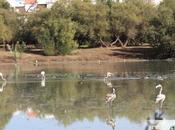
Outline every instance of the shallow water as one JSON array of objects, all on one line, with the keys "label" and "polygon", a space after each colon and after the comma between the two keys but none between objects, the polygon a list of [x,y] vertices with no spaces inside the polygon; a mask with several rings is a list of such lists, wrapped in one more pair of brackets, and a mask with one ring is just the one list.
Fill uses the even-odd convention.
[{"label": "shallow water", "polygon": [[[6,84],[0,88],[0,120],[1,118],[0,127],[3,130],[72,130],[133,130],[151,130],[154,126],[160,130],[169,130],[171,126],[175,125],[175,79],[175,69],[174,62],[162,61],[153,61],[149,62],[138,62],[102,63],[97,63],[59,64],[48,66],[44,65],[28,67],[31,69],[23,69],[27,66],[22,65],[16,66],[0,66],[1,73],[6,67],[10,71],[5,71],[5,76],[7,79],[7,84]],[[112,104],[105,102],[106,93],[111,93],[112,89],[108,87],[104,80],[104,75],[109,71],[115,74],[109,79],[116,92],[116,98]],[[163,88],[162,93],[166,95],[165,101],[163,103],[162,108],[159,104],[155,104],[155,96],[159,93],[159,89],[154,88],[157,84],[162,84]],[[42,69],[46,72],[46,80],[42,82],[39,75]],[[0,84],[4,84],[2,80]]]}]

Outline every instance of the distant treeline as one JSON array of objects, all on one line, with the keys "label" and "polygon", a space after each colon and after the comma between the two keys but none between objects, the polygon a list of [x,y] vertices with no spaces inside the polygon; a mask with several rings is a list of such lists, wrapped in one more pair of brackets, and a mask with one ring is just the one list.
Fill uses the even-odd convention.
[{"label": "distant treeline", "polygon": [[146,0],[126,0],[121,3],[111,0],[96,0],[96,4],[92,3],[91,0],[73,0],[68,2],[64,0],[60,0],[54,4],[51,9],[45,9],[35,12],[27,14],[18,14],[13,11],[5,0],[0,0],[0,42],[5,45],[6,43],[13,44],[19,43],[19,44],[23,43],[36,45],[43,48],[45,55],[63,55],[68,54],[74,49],[80,47],[96,47],[103,46],[105,47],[117,45],[118,46],[126,47],[130,45],[141,45],[145,43],[149,44],[154,47],[157,52],[156,54],[161,58],[175,57],[175,0],[164,0],[160,5],[156,6]]}]

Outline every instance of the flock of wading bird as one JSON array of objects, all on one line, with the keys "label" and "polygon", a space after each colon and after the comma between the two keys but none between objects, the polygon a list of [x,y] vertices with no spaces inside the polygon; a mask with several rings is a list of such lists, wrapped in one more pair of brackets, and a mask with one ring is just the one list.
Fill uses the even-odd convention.
[{"label": "flock of wading bird", "polygon": [[[0,73],[0,77],[3,81],[3,82],[0,88],[0,92],[3,92],[4,88],[5,87],[7,83],[7,79],[5,78],[1,72]],[[41,74],[40,72],[39,76],[41,79],[41,86],[44,87],[45,86],[45,82],[46,78],[45,75],[45,71],[41,71]]]},{"label": "flock of wading bird", "polygon": [[[106,103],[108,103],[113,104],[111,103],[115,100],[116,96],[116,91],[112,84],[110,79],[113,75],[113,73],[109,72],[108,71],[105,78],[104,76],[104,81],[108,87],[112,89],[112,93],[108,93],[106,96]],[[156,85],[156,89],[159,88],[160,88],[159,93],[156,97],[155,103],[158,104],[156,103],[160,103],[160,107],[162,107],[162,105],[166,97],[165,94],[162,93],[163,88],[161,84],[157,84],[159,85]],[[158,79],[160,79],[160,77],[162,81],[162,79],[161,76],[159,76]]]},{"label": "flock of wading bird", "polygon": [[[111,106],[113,102],[116,98],[116,91],[111,82],[111,79],[110,79],[113,75],[113,73],[109,72],[107,72],[106,76],[104,78],[104,83],[106,83],[106,84],[112,91],[112,93],[109,93],[107,94],[105,100],[106,98],[106,103],[109,103]],[[160,102],[160,106],[162,107],[162,105],[166,97],[164,93],[163,95],[162,92],[163,88],[161,84],[159,84],[155,87],[157,88],[155,89],[160,88],[159,94],[156,96],[155,104],[156,102],[156,104]],[[46,81],[45,71],[41,71],[40,75],[41,79],[41,86],[45,86],[45,79]],[[4,77],[2,73],[0,71],[0,76],[3,81],[4,81],[1,88],[0,87],[0,92],[4,91],[3,90],[3,87],[6,85],[7,81]]]},{"label": "flock of wading bird", "polygon": [[[114,74],[110,72],[107,72],[106,76],[104,78],[104,82],[108,87],[110,89],[110,93],[107,93],[105,99],[107,101],[105,102],[109,104],[109,106],[112,106],[113,101],[116,99],[116,90],[113,86],[111,82],[111,78]],[[162,93],[163,88],[161,84],[157,84],[159,85],[156,85],[156,89],[159,88],[160,88],[158,95],[156,97],[155,102],[156,104],[160,103],[160,108],[162,108],[162,105],[166,97],[165,94]],[[41,80],[41,86],[43,86],[44,88],[45,84],[46,77],[45,75],[45,71],[41,71],[41,74],[40,72],[39,76]],[[107,124],[111,126],[113,130],[115,129],[116,123],[115,125],[115,120],[110,117],[111,118],[106,119]],[[0,93],[1,91],[2,93],[4,86],[6,86],[7,81],[4,77],[2,73],[0,71],[0,76],[3,81],[4,81],[0,89]],[[162,80],[162,77],[160,76],[159,75],[158,80]]]},{"label": "flock of wading bird", "polygon": [[[107,94],[105,100],[106,98],[106,103],[109,103],[111,106],[113,102],[116,98],[116,91],[111,82],[111,79],[110,79],[113,75],[113,73],[109,72],[107,72],[106,76],[104,78],[104,83],[106,83],[106,84],[112,91],[112,93],[109,93]],[[166,97],[164,93],[163,95],[162,92],[163,88],[161,84],[159,84],[156,86],[156,90],[157,88],[161,88],[160,89],[159,93],[156,97],[155,103],[158,104],[156,103],[160,103],[161,108],[162,106],[162,105]],[[40,75],[41,79],[41,86],[45,86],[45,79],[46,81],[45,71],[41,71]],[[3,87],[6,85],[7,81],[4,77],[2,73],[0,71],[0,76],[3,81],[4,81],[1,88],[0,87],[0,92],[4,91],[3,90]]]},{"label": "flock of wading bird", "polygon": [[[113,86],[111,82],[111,78],[114,74],[110,72],[107,72],[106,76],[104,78],[104,82],[108,87],[109,89],[110,87],[111,91],[110,89],[111,93],[107,93],[105,99],[107,104],[108,102],[109,106],[112,106],[113,101],[116,99],[116,90]],[[161,109],[163,104],[163,103],[166,97],[165,94],[162,93],[163,88],[161,84],[159,84],[154,87],[157,88],[155,89],[160,88],[159,92],[156,97],[155,102],[155,104],[159,104]],[[114,130],[116,125],[115,122],[115,120],[110,117],[109,119],[106,119],[108,126],[109,124],[112,128]],[[163,80],[163,79],[160,75],[159,77],[158,75],[157,80]],[[146,78],[148,77],[144,78],[144,79],[148,79]],[[160,114],[159,116],[161,116]]]}]

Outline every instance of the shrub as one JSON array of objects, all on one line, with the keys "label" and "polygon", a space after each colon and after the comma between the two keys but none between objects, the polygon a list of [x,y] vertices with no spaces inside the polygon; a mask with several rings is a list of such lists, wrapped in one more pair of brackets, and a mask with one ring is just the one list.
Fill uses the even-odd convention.
[{"label": "shrub", "polygon": [[47,43],[49,44],[45,45],[44,50],[44,54],[48,56],[52,56],[56,54],[55,49],[55,47],[53,43]]},{"label": "shrub", "polygon": [[71,20],[67,19],[50,19],[46,22],[45,22],[43,26],[39,27],[39,32],[35,33],[36,39],[37,37],[38,42],[42,44],[44,49],[44,54],[47,55],[56,55],[60,54],[61,55],[70,54],[71,51],[77,47],[77,45],[75,41],[74,40],[75,30],[76,26]]}]

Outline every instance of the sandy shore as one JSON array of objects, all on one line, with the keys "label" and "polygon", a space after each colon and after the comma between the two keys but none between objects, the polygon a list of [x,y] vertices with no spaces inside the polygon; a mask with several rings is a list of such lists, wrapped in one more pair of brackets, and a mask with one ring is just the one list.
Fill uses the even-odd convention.
[{"label": "sandy shore", "polygon": [[[149,55],[147,54],[150,54],[152,48],[148,47],[145,47],[140,46],[136,47],[131,47],[123,48],[117,47],[107,48],[103,48],[83,49],[78,49],[72,52],[72,54],[64,56],[44,56],[41,54],[36,52],[38,51],[36,50],[26,53],[22,53],[21,58],[20,58],[16,61],[20,64],[27,63],[25,64],[31,63],[35,63],[36,59],[38,62],[39,63],[46,63],[48,64],[56,62],[58,63],[61,62],[61,63],[66,62],[102,62],[107,61],[105,62],[111,61],[115,62],[128,61],[141,61],[149,59]],[[0,63],[3,64],[11,63],[15,63],[15,60],[14,55],[9,52],[5,51],[1,49],[0,52]]]}]

